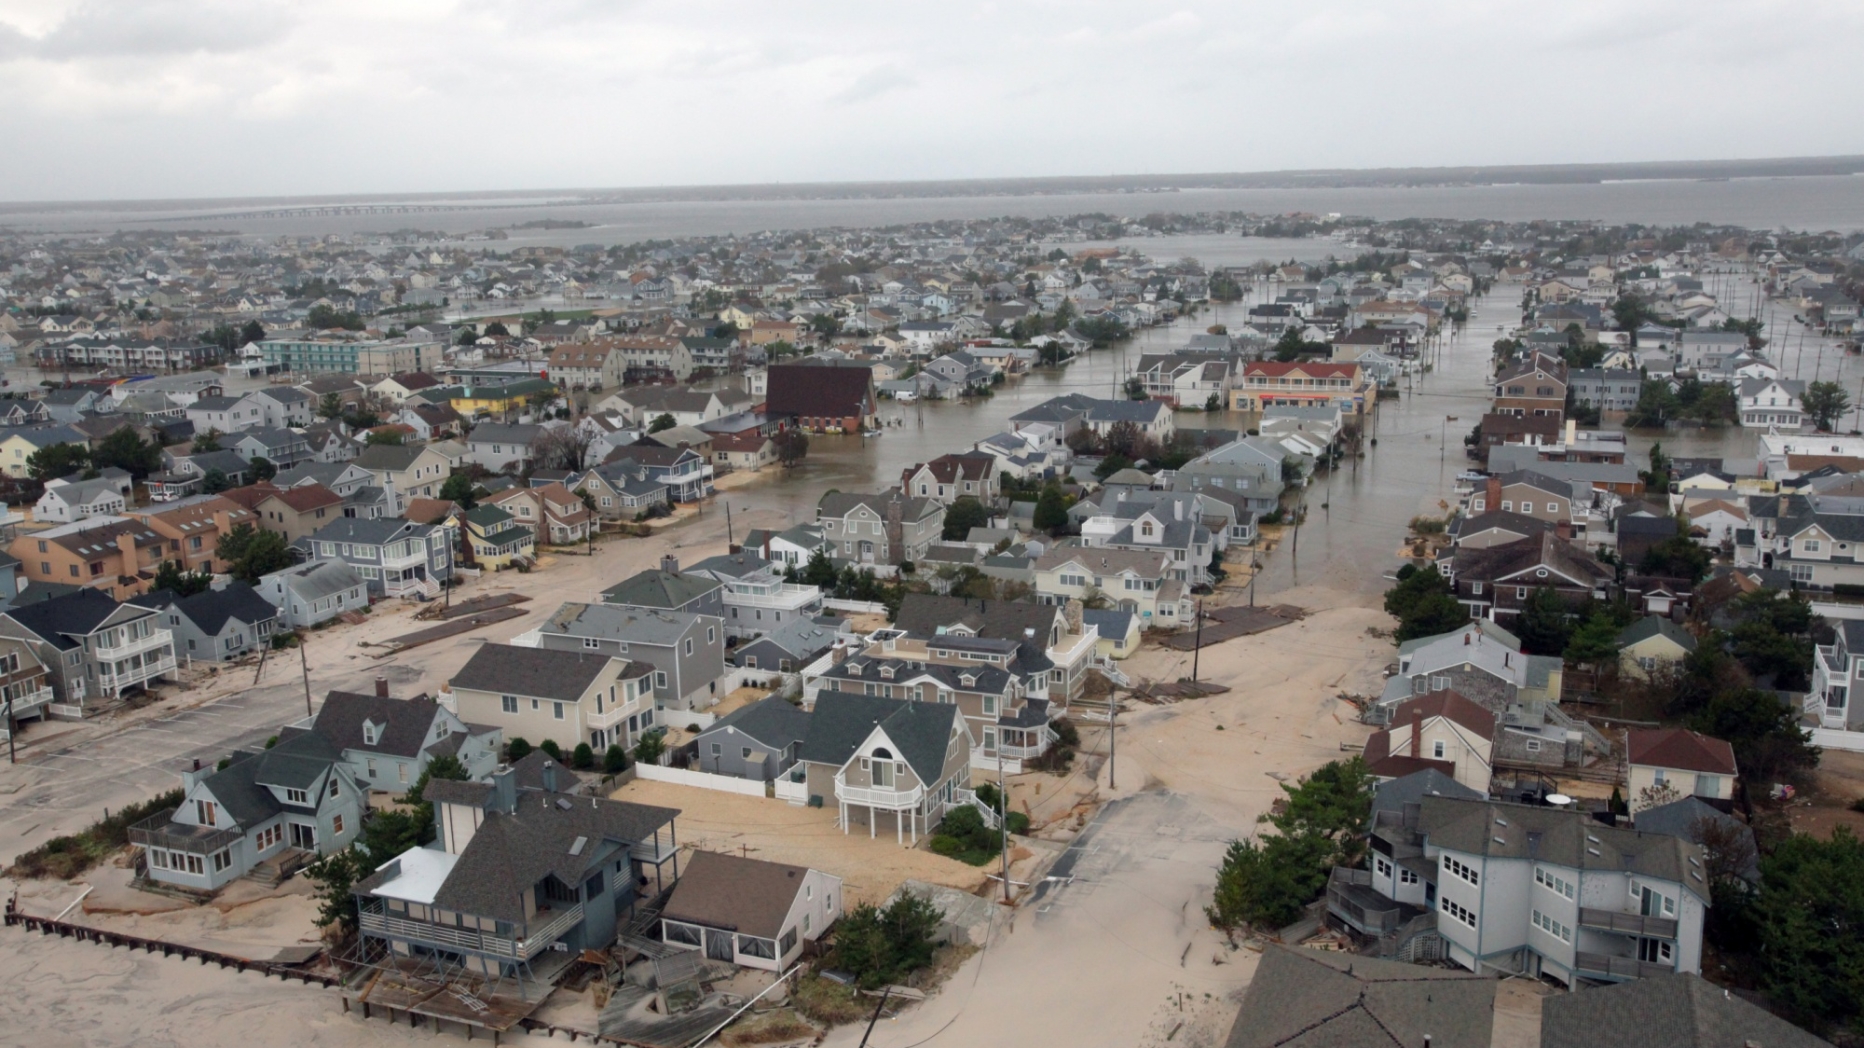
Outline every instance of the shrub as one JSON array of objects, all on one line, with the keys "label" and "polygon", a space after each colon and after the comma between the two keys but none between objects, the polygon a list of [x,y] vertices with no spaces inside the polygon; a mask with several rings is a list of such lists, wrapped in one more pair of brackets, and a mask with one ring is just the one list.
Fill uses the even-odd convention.
[{"label": "shrub", "polygon": [[595,765],[595,756],[592,748],[587,742],[577,744],[573,751],[570,763],[573,768],[581,770],[592,769]]},{"label": "shrub", "polygon": [[943,856],[956,858],[967,849],[965,842],[956,837],[940,834],[936,834],[929,839],[929,848],[936,854]]},{"label": "shrub", "polygon": [[634,750],[634,758],[638,763],[656,764],[665,750],[664,734],[657,732],[653,732],[644,735],[638,740]]},{"label": "shrub", "polygon": [[1052,722],[1050,726],[1057,734],[1060,744],[1069,749],[1078,749],[1080,742],[1079,731],[1069,718],[1061,717]]},{"label": "shrub", "polygon": [[611,775],[618,774],[626,770],[629,764],[629,760],[626,750],[619,743],[610,745],[604,753],[603,762],[603,769],[605,773]]},{"label": "shrub", "polygon": [[855,988],[812,975],[805,975],[799,980],[792,998],[797,1008],[809,1019],[832,1025],[845,1024],[863,1020],[872,1009],[864,1005]]},{"label": "shrub", "polygon": [[75,835],[55,838],[37,848],[20,855],[6,874],[16,878],[73,878],[92,868],[112,853],[128,844],[128,827],[162,811],[178,806],[183,801],[184,791],[176,789],[120,809]]},{"label": "shrub", "polygon": [[508,762],[514,763],[529,755],[533,749],[532,745],[525,739],[521,737],[513,737],[507,745],[507,758]]},{"label": "shrub", "polygon": [[864,903],[844,917],[835,933],[835,964],[853,974],[861,988],[870,990],[901,981],[912,972],[929,965],[936,945],[934,938],[943,915],[927,898],[906,890],[883,910]]},{"label": "shrub", "polygon": [[1026,835],[1031,825],[1030,817],[1023,812],[1011,811],[1005,817],[1009,834]]},{"label": "shrub", "polygon": [[560,764],[562,760],[561,747],[552,739],[546,739],[540,743],[538,748],[544,752],[554,761]]}]

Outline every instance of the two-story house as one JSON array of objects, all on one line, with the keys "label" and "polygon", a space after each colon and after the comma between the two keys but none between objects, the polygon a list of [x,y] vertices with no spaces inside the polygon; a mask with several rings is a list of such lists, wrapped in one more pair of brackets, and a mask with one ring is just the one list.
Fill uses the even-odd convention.
[{"label": "two-story house", "polygon": [[678,949],[702,950],[707,958],[777,973],[787,971],[802,955],[808,944],[819,939],[842,913],[842,879],[814,869],[703,850],[694,853],[660,916],[661,942]]},{"label": "two-story house", "polygon": [[861,565],[897,565],[918,560],[941,539],[946,508],[934,499],[905,495],[897,488],[874,494],[830,492],[819,499],[815,520],[834,557]]},{"label": "two-story house", "polygon": [[1806,391],[1806,382],[1794,379],[1766,378],[1748,378],[1740,380],[1735,388],[1741,425],[1746,428],[1799,431],[1806,421],[1802,399]]},{"label": "two-story house", "polygon": [[504,735],[498,727],[470,724],[426,694],[404,699],[390,697],[386,678],[378,677],[372,694],[337,691],[329,692],[310,725],[310,730],[331,742],[349,764],[352,777],[365,789],[404,795],[435,757],[456,758],[471,780],[484,781],[495,771]]},{"label": "two-story house", "polygon": [[560,769],[546,765],[539,788],[519,787],[516,769],[499,769],[488,783],[443,780],[430,783],[424,797],[435,806],[436,846],[414,848],[385,863],[355,885],[360,935],[377,943],[392,962],[418,963],[421,958],[443,954],[472,974],[519,980],[519,990],[536,978],[539,956],[553,950],[573,955],[610,946],[642,897],[657,894],[678,878],[676,810],[556,792]]},{"label": "two-story house", "polygon": [[1579,810],[1424,794],[1417,802],[1374,812],[1367,871],[1336,870],[1328,891],[1328,914],[1358,933],[1380,938],[1396,932],[1402,914],[1434,913],[1433,935],[1443,958],[1472,971],[1550,977],[1571,987],[1585,981],[1618,981],[1700,970],[1703,924],[1710,901],[1702,847],[1684,839],[1603,825]]},{"label": "two-story house", "polygon": [[800,777],[808,796],[837,806],[837,824],[847,834],[855,824],[866,824],[872,838],[883,821],[894,825],[897,843],[910,844],[937,825],[949,808],[968,799],[971,770],[970,737],[956,704],[918,701],[825,689],[817,698],[799,756]]},{"label": "two-story house", "polygon": [[31,582],[79,585],[96,588],[120,600],[144,591],[166,554],[168,542],[142,521],[115,517],[96,517],[17,536],[8,547],[8,553],[20,562],[20,572]]},{"label": "two-story house", "polygon": [[1438,564],[1453,583],[1458,601],[1467,607],[1472,618],[1484,618],[1506,623],[1514,619],[1536,590],[1549,588],[1575,609],[1589,600],[1608,599],[1616,575],[1584,549],[1550,532],[1525,539],[1486,548],[1456,548]]},{"label": "two-story house", "polygon": [[191,661],[224,662],[269,646],[279,618],[278,609],[250,585],[236,580],[219,589],[211,589],[185,597],[178,597],[170,590],[157,590],[131,598],[128,603],[157,610],[159,621],[171,632],[176,656]]},{"label": "two-story house", "polygon": [[599,652],[488,643],[480,647],[440,693],[439,702],[467,723],[497,726],[507,737],[539,742],[549,739],[567,751],[584,742],[600,753],[613,743],[630,748],[643,730],[653,724],[652,666]]},{"label": "two-story house", "polygon": [[289,852],[319,855],[343,849],[358,836],[367,808],[367,789],[356,781],[338,748],[314,730],[293,734],[268,750],[235,752],[224,769],[197,768],[182,774],[184,797],[180,806],[130,827],[130,844],[140,848],[150,881],[194,891],[216,891],[264,862],[279,860],[281,867],[304,859]]},{"label": "two-story house", "polygon": [[1536,352],[1526,359],[1505,367],[1497,374],[1494,383],[1494,413],[1563,418],[1568,381],[1566,364],[1562,360]]},{"label": "two-story house", "polygon": [[724,614],[723,584],[716,578],[679,571],[678,559],[668,556],[659,569],[646,569],[602,591],[600,596],[603,603],[646,610],[681,612],[722,618]]},{"label": "two-story house", "polygon": [[349,465],[369,473],[374,483],[390,495],[393,511],[398,514],[405,510],[408,500],[415,498],[436,498],[450,473],[450,465],[446,458],[429,445],[391,445],[380,444],[369,446]]},{"label": "two-story house", "polygon": [[713,494],[713,479],[715,471],[708,455],[689,447],[663,447],[647,443],[637,443],[614,450],[598,471],[607,476],[612,468],[618,467],[636,479],[657,483],[664,486],[665,497],[678,502],[695,502]]},{"label": "two-story house", "polygon": [[1554,524],[1572,525],[1576,518],[1573,484],[1530,469],[1489,476],[1482,490],[1470,494],[1468,510],[1473,517],[1493,512],[1514,513]]},{"label": "two-story house", "polygon": [[1047,604],[1064,604],[1072,600],[1089,601],[1101,596],[1113,602],[1117,608],[1137,615],[1143,628],[1173,628],[1190,621],[1190,601],[1187,586],[1177,576],[1168,552],[1159,551],[1067,546],[1046,550],[1032,565],[1037,600]]},{"label": "two-story house", "polygon": [[[234,501],[219,495],[208,495],[186,499],[171,508],[152,507],[132,513],[165,542],[162,560],[174,563],[184,571],[206,570],[213,573],[220,539],[240,525],[254,526],[260,523],[255,514]],[[227,565],[223,560],[218,566],[223,571]]]},{"label": "two-story house", "polygon": [[1488,795],[1491,780],[1496,717],[1492,711],[1452,690],[1447,689],[1411,697],[1395,708],[1390,725],[1369,736],[1363,752],[1369,772],[1379,780],[1395,779],[1432,767],[1482,795]]},{"label": "two-story house", "polygon": [[21,722],[45,720],[54,696],[48,667],[35,652],[33,646],[20,637],[0,635],[0,741],[11,741]]},{"label": "two-story house", "polygon": [[1626,730],[1626,798],[1634,818],[1643,810],[1691,796],[1714,802],[1730,802],[1738,772],[1733,750],[1729,742],[1683,729],[1631,729]]},{"label": "two-story house", "polygon": [[1020,649],[1016,661],[1025,670],[1025,685],[1032,696],[1047,696],[1056,707],[1063,707],[1081,694],[1100,639],[1096,626],[1085,621],[1081,601],[1070,599],[1045,603],[974,599],[909,592],[895,615],[894,625],[919,639],[943,636],[970,636],[1018,642]]},{"label": "two-story house", "polygon": [[652,667],[655,709],[680,711],[699,710],[716,702],[725,668],[723,620],[709,615],[648,610],[605,604],[565,603],[534,631],[518,638],[515,642],[561,651],[582,651],[617,656]]},{"label": "two-story house", "polygon": [[345,612],[368,608],[370,588],[367,581],[342,559],[313,559],[261,577],[256,590],[278,610],[282,628],[297,629],[318,625]]},{"label": "two-story house", "polygon": [[1241,373],[1230,393],[1231,410],[1258,413],[1271,406],[1297,406],[1330,405],[1338,408],[1345,419],[1360,419],[1376,407],[1375,384],[1366,369],[1356,362],[1299,361],[1295,362],[1253,361],[1243,364]]},{"label": "two-story house", "polygon": [[902,474],[901,490],[921,498],[929,498],[948,506],[958,498],[972,497],[988,505],[993,505],[1001,489],[994,455],[973,451],[944,455],[927,462],[908,467]]},{"label": "two-story house", "polygon": [[1499,625],[1482,619],[1450,632],[1404,641],[1398,647],[1398,672],[1388,679],[1377,703],[1386,716],[1391,709],[1415,696],[1451,689],[1495,712],[1515,703],[1559,702],[1563,687],[1563,660],[1556,656],[1526,655],[1520,640]]},{"label": "two-story house", "polygon": [[1103,506],[1082,522],[1082,543],[1088,547],[1141,552],[1160,552],[1169,558],[1171,577],[1191,587],[1208,582],[1211,560],[1220,547],[1218,535],[1205,526],[1197,511],[1197,496],[1187,494],[1160,504],[1116,502]]},{"label": "two-story house", "polygon": [[467,460],[493,472],[522,473],[526,471],[532,457],[531,445],[544,430],[542,426],[527,424],[513,424],[482,422],[473,428],[466,438]]},{"label": "two-story house", "polygon": [[439,596],[439,587],[452,577],[454,562],[452,531],[448,527],[388,518],[346,518],[337,519],[299,542],[298,546],[317,559],[339,560],[349,565],[367,582],[371,593],[393,598],[417,591],[429,597]]},{"label": "two-story house", "polygon": [[686,568],[686,574],[717,581],[727,637],[743,640],[760,637],[797,621],[811,619],[822,611],[824,595],[817,586],[785,582],[779,565],[747,552],[710,557]]},{"label": "two-story house", "polygon": [[572,545],[588,539],[595,516],[579,497],[568,490],[561,482],[528,486],[516,486],[489,496],[485,502],[503,509],[514,517],[518,525],[531,531],[539,544]]}]

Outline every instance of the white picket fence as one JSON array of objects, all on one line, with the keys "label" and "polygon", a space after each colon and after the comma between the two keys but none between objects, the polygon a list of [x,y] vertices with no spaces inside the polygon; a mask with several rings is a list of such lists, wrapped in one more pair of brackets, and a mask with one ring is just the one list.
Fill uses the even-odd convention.
[{"label": "white picket fence", "polygon": [[790,804],[796,806],[802,806],[807,803],[808,795],[808,786],[806,782],[793,782],[785,775],[778,778],[773,784],[775,797],[786,801]]},{"label": "white picket fence", "polygon": [[640,779],[663,782],[761,798],[767,795],[766,785],[762,782],[714,774],[640,763],[635,766]]},{"label": "white picket fence", "polygon": [[831,598],[826,598],[823,602],[825,608],[858,613],[886,613],[886,604],[878,602],[869,602]]},{"label": "white picket fence", "polygon": [[1837,729],[1813,728],[1810,732],[1812,744],[1821,748],[1857,752],[1864,752],[1864,733]]},{"label": "white picket fence", "polygon": [[712,726],[718,718],[713,714],[696,711],[667,708],[658,710],[655,714],[657,722],[663,725],[697,731],[702,731]]}]

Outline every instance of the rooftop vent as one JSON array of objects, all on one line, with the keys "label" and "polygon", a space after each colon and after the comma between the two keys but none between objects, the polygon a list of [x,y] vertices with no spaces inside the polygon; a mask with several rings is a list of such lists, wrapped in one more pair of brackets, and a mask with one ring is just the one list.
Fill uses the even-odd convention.
[{"label": "rooftop vent", "polygon": [[571,809],[572,805],[569,799],[558,797],[555,802],[558,808],[566,811]]},{"label": "rooftop vent", "polygon": [[[573,856],[579,856],[587,845],[588,839],[586,836],[579,836],[575,838],[569,850],[569,854]],[[568,808],[567,803],[563,807]]]},{"label": "rooftop vent", "polygon": [[1589,847],[1586,850],[1589,854],[1595,857],[1599,857],[1601,854],[1597,848]]}]

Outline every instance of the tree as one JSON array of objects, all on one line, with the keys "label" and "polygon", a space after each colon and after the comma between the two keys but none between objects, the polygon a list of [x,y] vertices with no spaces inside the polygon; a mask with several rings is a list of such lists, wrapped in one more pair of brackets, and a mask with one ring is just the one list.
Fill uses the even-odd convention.
[{"label": "tree", "polygon": [[658,732],[643,734],[637,741],[633,754],[636,763],[657,764],[666,750],[664,735]]},{"label": "tree", "polygon": [[206,494],[216,494],[226,491],[233,486],[230,479],[225,472],[217,468],[209,467],[202,476],[202,491]]},{"label": "tree", "polygon": [[650,421],[647,432],[651,434],[661,432],[676,426],[677,422],[670,413],[664,413]]},{"label": "tree", "polygon": [[262,456],[254,456],[248,464],[255,482],[271,480],[277,473],[277,467],[268,459]]},{"label": "tree", "polygon": [[1845,414],[1850,408],[1848,395],[1839,383],[1831,381],[1815,381],[1809,385],[1802,396],[1802,404],[1805,412],[1813,421],[1818,431],[1829,432],[1838,418]]},{"label": "tree", "polygon": [[595,766],[596,760],[593,749],[588,742],[581,742],[573,749],[570,761],[571,767],[580,770],[586,770],[591,769]]},{"label": "tree", "polygon": [[320,303],[311,307],[307,316],[307,325],[315,329],[336,329],[362,331],[366,325],[360,314],[354,311],[341,311],[329,305]]},{"label": "tree", "polygon": [[82,444],[60,443],[46,446],[35,451],[26,459],[27,470],[31,479],[43,483],[84,469],[90,465],[90,452]]},{"label": "tree", "polygon": [[317,416],[326,419],[335,419],[341,417],[344,412],[344,406],[341,396],[335,392],[325,393],[320,399],[317,409]]},{"label": "tree", "polygon": [[602,759],[603,773],[610,775],[616,775],[626,770],[629,763],[627,752],[623,746],[618,743],[612,743],[605,752]]},{"label": "tree", "polygon": [[508,328],[502,322],[494,321],[485,326],[483,333],[485,337],[498,338],[507,338],[510,334]]},{"label": "tree", "polygon": [[1125,394],[1129,400],[1140,401],[1146,400],[1148,396],[1146,385],[1143,379],[1135,375],[1127,379],[1124,385]]},{"label": "tree", "polygon": [[943,919],[941,911],[926,897],[907,889],[883,909],[865,902],[844,916],[834,936],[837,966],[853,974],[860,988],[871,990],[902,981],[906,976],[930,964],[936,947],[936,935]]},{"label": "tree", "polygon": [[209,428],[206,432],[195,436],[191,444],[192,452],[196,454],[222,450],[222,446],[220,442],[221,432],[214,428]]},{"label": "tree", "polygon": [[407,434],[399,429],[377,429],[369,431],[365,441],[367,446],[401,446],[405,444]]},{"label": "tree", "polygon": [[1864,1016],[1864,909],[1864,846],[1848,827],[1839,826],[1827,840],[1796,833],[1761,862],[1762,884],[1753,908],[1762,957],[1761,982],[1772,1000],[1785,1007],[1796,1020],[1823,1030],[1845,1025],[1855,1028]]},{"label": "tree", "polygon": [[100,440],[91,455],[91,463],[97,468],[117,467],[130,473],[134,479],[140,480],[161,469],[161,450],[159,445],[144,441],[133,427],[125,425]]},{"label": "tree", "polygon": [[471,327],[462,327],[457,334],[454,340],[455,346],[469,346],[475,344],[480,336]]},{"label": "tree", "polygon": [[1570,610],[1566,601],[1557,591],[1547,586],[1536,587],[1522,607],[1516,626],[1516,633],[1528,654],[1551,656],[1562,655],[1573,632]]},{"label": "tree", "polygon": [[265,329],[258,320],[250,320],[241,327],[239,339],[241,346],[264,340],[267,336]]},{"label": "tree", "polygon": [[513,737],[507,745],[507,761],[512,764],[521,760],[532,752],[533,747],[524,737]]},{"label": "tree", "polygon": [[204,569],[193,572],[184,572],[177,561],[163,561],[156,571],[151,588],[158,591],[167,590],[180,599],[204,592],[211,588],[212,574]]},{"label": "tree", "polygon": [[1361,757],[1327,763],[1296,785],[1281,785],[1287,796],[1283,811],[1263,818],[1277,831],[1274,835],[1232,842],[1220,866],[1212,905],[1206,910],[1211,922],[1226,929],[1245,924],[1276,928],[1294,921],[1307,903],[1319,895],[1333,865],[1355,865],[1362,858],[1371,798],[1372,779]]},{"label": "tree", "polygon": [[1661,442],[1652,444],[1649,454],[1649,470],[1641,471],[1639,475],[1647,493],[1669,493],[1671,462],[1668,456],[1662,451]]},{"label": "tree", "polygon": [[352,891],[356,882],[371,873],[374,866],[358,851],[352,848],[332,852],[314,861],[304,868],[305,876],[318,886],[315,896],[319,902],[319,913],[316,922],[320,927],[337,929],[340,938],[346,939],[355,934],[358,924],[357,903]]},{"label": "tree", "polygon": [[533,469],[580,471],[588,465],[587,458],[594,441],[591,432],[583,427],[574,425],[561,425],[541,430],[529,445]]},{"label": "tree", "polygon": [[283,535],[276,532],[256,530],[250,523],[241,523],[219,537],[215,557],[226,564],[229,573],[248,583],[255,583],[263,576],[290,566],[293,558]]},{"label": "tree", "polygon": [[1051,480],[1042,490],[1033,513],[1033,526],[1038,530],[1054,534],[1068,526],[1067,502],[1058,482]]},{"label": "tree", "polygon": [[976,497],[962,495],[947,508],[943,528],[943,538],[949,541],[964,541],[973,527],[987,527],[991,514]]},{"label": "tree", "polygon": [[1384,604],[1386,611],[1400,621],[1395,636],[1400,642],[1450,632],[1469,622],[1467,609],[1456,599],[1450,584],[1433,565],[1422,569],[1400,570],[1398,583],[1386,595]]},{"label": "tree", "polygon": [[1615,661],[1619,651],[1617,640],[1621,627],[1611,616],[1596,611],[1571,633],[1564,652],[1565,659],[1576,664],[1597,666]]},{"label": "tree", "polygon": [[801,428],[791,426],[781,429],[771,438],[780,464],[786,467],[794,466],[806,456],[809,446],[809,437]]},{"label": "tree", "polygon": [[439,495],[441,499],[456,503],[463,509],[472,509],[476,503],[476,484],[467,473],[454,473],[442,484]]},{"label": "tree", "polygon": [[803,583],[825,589],[834,586],[837,580],[836,570],[826,552],[821,547],[813,551],[802,572],[801,576]]},{"label": "tree", "polygon": [[1708,574],[1713,557],[1709,550],[1690,539],[1685,530],[1679,527],[1678,533],[1649,547],[1640,563],[1640,569],[1643,573],[1662,577],[1686,579],[1692,583],[1700,580]]}]

